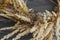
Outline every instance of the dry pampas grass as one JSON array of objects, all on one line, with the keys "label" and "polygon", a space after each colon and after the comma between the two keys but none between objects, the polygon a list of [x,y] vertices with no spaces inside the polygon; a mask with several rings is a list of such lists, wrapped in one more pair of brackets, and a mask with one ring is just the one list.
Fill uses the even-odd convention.
[{"label": "dry pampas grass", "polygon": [[[10,27],[0,28],[0,31],[5,30],[11,30],[11,29],[15,31],[12,31],[12,32],[8,34],[3,36],[0,40],[4,40],[9,38],[13,36],[15,33],[19,32],[17,36],[16,34],[16,37],[11,39],[12,40],[17,40],[21,38],[21,37],[29,34],[30,33],[34,34],[31,36],[34,36],[30,39],[28,40],[53,40],[54,27],[56,27],[55,31],[56,29],[55,33],[56,31],[57,40],[60,40],[59,35],[60,35],[59,31],[60,29],[59,25],[60,27],[60,0],[57,0],[58,4],[57,6],[58,8],[58,12],[57,13],[53,12],[55,11],[49,12],[47,9],[46,12],[41,13],[41,12],[36,13],[38,14],[34,14],[33,10],[29,9],[24,1],[25,0],[5,0],[3,5],[1,2],[0,7],[0,16],[2,16],[14,21],[15,22],[17,23],[15,25]],[[55,24],[56,24],[56,25],[55,26]]]}]

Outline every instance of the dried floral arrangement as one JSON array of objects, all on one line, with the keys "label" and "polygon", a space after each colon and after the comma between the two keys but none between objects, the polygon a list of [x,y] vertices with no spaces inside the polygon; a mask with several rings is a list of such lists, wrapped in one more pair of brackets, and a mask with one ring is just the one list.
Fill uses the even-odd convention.
[{"label": "dried floral arrangement", "polygon": [[4,36],[2,36],[4,37],[0,39],[0,40],[4,40],[9,38],[15,34],[15,33],[19,32],[17,36],[16,34],[16,37],[11,40],[17,40],[21,38],[21,37],[29,34],[29,32],[30,34],[31,32],[33,37],[30,39],[28,40],[52,40],[54,31],[53,28],[54,27],[56,27],[56,32],[57,40],[60,40],[59,36],[57,35],[60,35],[59,33],[60,27],[59,28],[60,24],[60,0],[57,0],[58,3],[57,8],[58,6],[58,11],[56,14],[53,10],[52,13],[47,10],[45,11],[47,12],[42,13],[38,12],[37,14],[34,13],[32,9],[30,9],[27,7],[25,2],[23,1],[25,0],[5,0],[4,3],[2,0],[0,0],[1,1],[2,1],[1,3],[0,1],[0,16],[2,16],[14,21],[15,22],[17,23],[15,24],[14,25],[14,26],[2,28],[0,28],[0,31],[5,30],[12,30],[10,29],[14,30],[14,31]]}]

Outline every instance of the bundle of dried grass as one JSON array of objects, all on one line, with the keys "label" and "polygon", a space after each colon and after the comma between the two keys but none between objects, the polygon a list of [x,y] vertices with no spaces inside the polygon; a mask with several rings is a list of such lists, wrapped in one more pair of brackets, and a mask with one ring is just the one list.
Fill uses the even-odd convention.
[{"label": "bundle of dried grass", "polygon": [[[3,7],[2,3],[1,5],[2,7],[0,9],[0,16],[2,16],[14,21],[15,22],[17,23],[14,25],[15,26],[4,28],[0,28],[0,31],[5,30],[9,30],[13,29],[14,31],[4,36],[2,36],[4,37],[0,39],[0,40],[4,40],[9,38],[13,36],[15,33],[19,32],[18,36],[17,34],[16,37],[11,40],[17,40],[21,38],[21,37],[26,35],[30,33],[34,34],[32,36],[34,37],[29,40],[52,40],[53,36],[53,28],[55,23],[56,23],[56,27],[58,27],[56,30],[57,30],[56,35],[57,33],[57,38],[58,36],[58,30],[59,26],[58,23],[59,25],[59,20],[60,16],[57,15],[60,14],[60,4],[59,0],[58,1],[59,8],[59,12],[57,13],[56,13],[52,11],[52,13],[46,10],[47,11],[43,13],[37,12],[39,13],[35,14],[29,9],[28,8],[26,5],[27,4],[23,1],[25,0],[6,0],[6,2],[4,1],[5,2]],[[5,7],[5,5],[6,5],[6,6]],[[57,39],[58,40],[58,38]]]}]

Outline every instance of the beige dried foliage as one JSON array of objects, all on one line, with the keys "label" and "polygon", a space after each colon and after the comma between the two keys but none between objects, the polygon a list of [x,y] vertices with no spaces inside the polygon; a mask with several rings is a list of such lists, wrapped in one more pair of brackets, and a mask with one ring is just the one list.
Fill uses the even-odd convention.
[{"label": "beige dried foliage", "polygon": [[[52,13],[47,10],[45,11],[47,12],[41,13],[39,12],[36,14],[33,13],[32,10],[31,10],[27,7],[25,2],[23,1],[25,0],[5,0],[7,1],[3,1],[5,2],[3,7],[3,5],[1,5],[0,12],[0,16],[2,16],[9,19],[14,21],[15,22],[17,23],[15,25],[10,27],[0,28],[0,31],[5,30],[12,30],[10,29],[14,30],[14,31],[4,36],[2,36],[4,37],[0,39],[0,40],[4,40],[9,38],[13,36],[15,33],[19,32],[17,36],[16,34],[16,37],[11,40],[17,40],[21,38],[21,37],[29,34],[29,33],[33,33],[32,34],[33,37],[30,39],[28,40],[53,40],[53,31],[54,33],[53,29],[55,29],[52,27],[55,27],[54,25],[56,22],[56,31],[57,40],[59,40],[58,34],[59,36],[59,31],[60,29],[57,28],[60,28],[59,25],[60,27],[60,22],[59,24],[60,20],[60,15],[57,14],[60,14],[60,0],[58,0],[58,6],[59,10],[58,8],[59,12],[55,13],[53,10]],[[10,5],[9,6],[9,4],[10,4]]]}]

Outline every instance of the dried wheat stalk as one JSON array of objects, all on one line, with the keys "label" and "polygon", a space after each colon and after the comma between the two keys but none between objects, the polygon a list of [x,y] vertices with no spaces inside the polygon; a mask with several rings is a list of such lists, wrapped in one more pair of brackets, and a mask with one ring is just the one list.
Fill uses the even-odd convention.
[{"label": "dried wheat stalk", "polygon": [[[3,5],[1,5],[0,12],[0,16],[2,16],[14,21],[15,22],[17,23],[13,26],[12,27],[0,28],[0,32],[2,30],[8,30],[13,29],[14,31],[8,34],[4,36],[2,36],[4,37],[0,39],[0,40],[4,40],[9,38],[15,34],[15,33],[19,32],[17,36],[16,34],[16,37],[11,40],[17,40],[21,38],[21,37],[26,35],[30,33],[34,34],[32,36],[34,37],[29,40],[33,40],[52,40],[53,36],[53,27],[56,21],[56,26],[57,30],[56,28],[56,35],[58,40],[58,32],[59,24],[59,20],[60,16],[57,15],[60,14],[60,4],[59,0],[58,1],[59,8],[59,12],[57,13],[56,14],[53,10],[52,13],[47,10],[45,11],[47,12],[41,13],[40,12],[36,14],[32,13],[33,12],[29,10],[31,9],[27,9],[29,8],[27,7],[25,2],[23,1],[25,0],[5,0],[7,1],[3,1],[5,2],[3,7]],[[10,5],[9,6],[9,4],[10,4]],[[14,30],[14,29],[15,29],[16,30]],[[47,38],[48,38],[49,39],[47,39]]]}]

